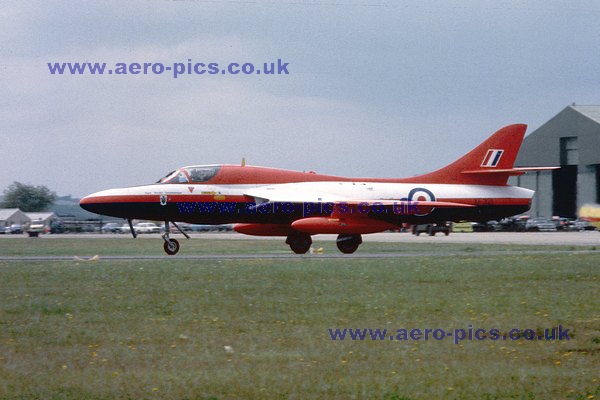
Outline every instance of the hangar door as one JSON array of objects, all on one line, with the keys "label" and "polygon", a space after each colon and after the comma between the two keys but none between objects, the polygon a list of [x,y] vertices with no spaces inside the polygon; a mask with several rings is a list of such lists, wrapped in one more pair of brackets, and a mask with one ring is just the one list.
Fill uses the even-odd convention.
[{"label": "hangar door", "polygon": [[576,208],[577,200],[577,185],[578,163],[579,162],[578,151],[577,137],[564,137],[560,139],[560,148],[561,168],[552,172],[553,198],[553,215],[564,217],[575,218],[577,210]]}]

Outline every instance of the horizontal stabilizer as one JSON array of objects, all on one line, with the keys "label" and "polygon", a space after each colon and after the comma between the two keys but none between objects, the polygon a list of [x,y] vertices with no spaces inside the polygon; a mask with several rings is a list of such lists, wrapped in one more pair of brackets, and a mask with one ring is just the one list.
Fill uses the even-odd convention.
[{"label": "horizontal stabilizer", "polygon": [[517,167],[506,169],[483,169],[462,171],[463,174],[486,174],[501,173],[515,176],[524,174],[528,172],[543,171],[559,169],[560,167]]}]

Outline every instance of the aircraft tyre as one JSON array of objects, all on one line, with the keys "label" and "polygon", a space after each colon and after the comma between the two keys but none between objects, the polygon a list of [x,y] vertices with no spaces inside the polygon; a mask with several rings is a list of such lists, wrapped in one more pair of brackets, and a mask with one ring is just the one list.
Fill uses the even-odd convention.
[{"label": "aircraft tyre", "polygon": [[296,232],[289,235],[286,240],[286,244],[288,244],[293,252],[297,254],[305,254],[310,248],[312,244],[312,239],[310,235],[304,233]]},{"label": "aircraft tyre", "polygon": [[164,251],[169,255],[173,255],[177,254],[180,248],[180,246],[179,242],[175,239],[166,239],[163,246],[164,247]]},{"label": "aircraft tyre", "polygon": [[341,252],[345,254],[349,254],[354,253],[362,242],[362,238],[360,234],[350,235],[344,234],[340,234],[336,240],[336,244],[338,248]]}]

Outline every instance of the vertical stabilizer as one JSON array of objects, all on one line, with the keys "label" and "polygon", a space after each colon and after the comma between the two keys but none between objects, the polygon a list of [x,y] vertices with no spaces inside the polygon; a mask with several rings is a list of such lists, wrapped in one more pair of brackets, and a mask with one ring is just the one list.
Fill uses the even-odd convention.
[{"label": "vertical stabilizer", "polygon": [[445,167],[430,173],[406,179],[407,182],[462,184],[506,185],[510,175],[518,175],[524,173],[513,167],[527,128],[526,124],[513,124],[500,129],[477,147],[459,159]]}]

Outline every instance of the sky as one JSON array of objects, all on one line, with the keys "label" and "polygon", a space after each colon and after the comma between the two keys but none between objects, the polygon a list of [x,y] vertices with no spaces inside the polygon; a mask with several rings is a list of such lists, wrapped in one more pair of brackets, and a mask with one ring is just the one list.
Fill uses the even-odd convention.
[{"label": "sky", "polygon": [[[471,149],[501,127],[513,123],[527,123],[530,133],[570,104],[600,104],[600,5],[595,1],[449,1],[275,0],[221,1],[184,0],[98,1],[8,1],[0,2],[0,193],[14,181],[48,187],[59,195],[82,196],[103,189],[151,183],[180,166],[223,163],[238,164],[244,156],[248,164],[347,176],[404,177],[428,172],[448,164]],[[244,64],[287,63],[288,74],[185,74],[175,78],[169,70],[161,74],[50,74],[48,63],[106,63],[109,70],[119,63],[186,63]]]}]

